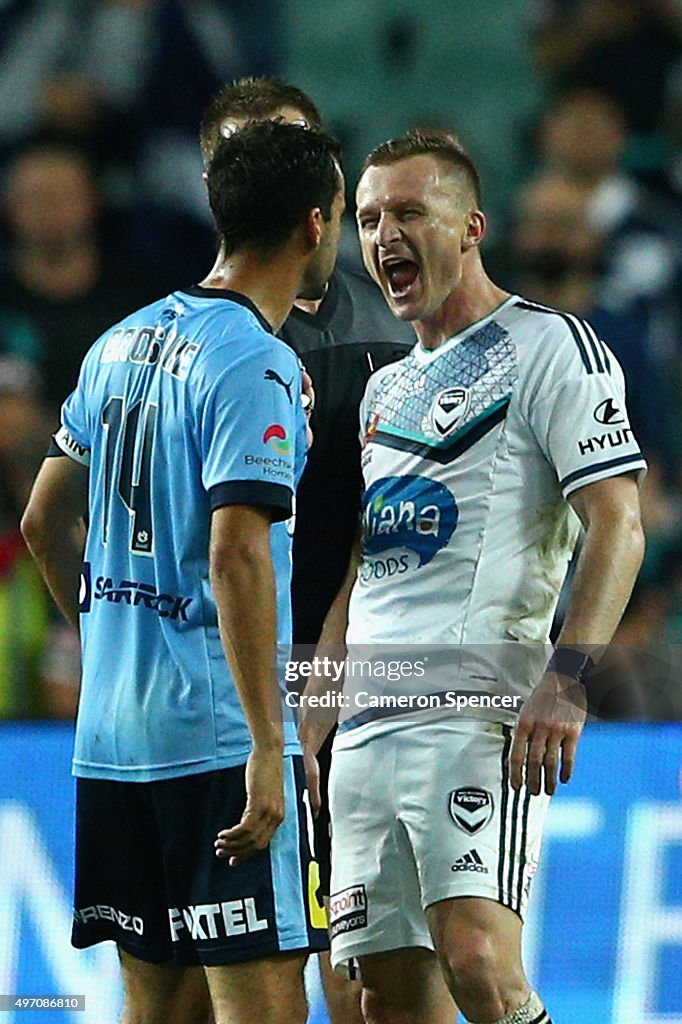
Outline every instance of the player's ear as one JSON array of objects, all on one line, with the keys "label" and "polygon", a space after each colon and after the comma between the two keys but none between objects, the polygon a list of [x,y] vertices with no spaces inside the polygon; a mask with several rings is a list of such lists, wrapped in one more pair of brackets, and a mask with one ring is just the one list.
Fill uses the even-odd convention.
[{"label": "player's ear", "polygon": [[319,247],[323,235],[324,225],[324,219],[320,208],[313,208],[308,211],[305,222],[304,228],[306,241],[311,249],[315,249]]},{"label": "player's ear", "polygon": [[465,230],[462,240],[462,251],[464,252],[480,244],[486,232],[487,223],[485,215],[479,210],[476,209],[468,211]]},{"label": "player's ear", "polygon": [[208,173],[209,172],[205,171],[202,174],[202,178],[205,185],[209,184],[208,183]]}]

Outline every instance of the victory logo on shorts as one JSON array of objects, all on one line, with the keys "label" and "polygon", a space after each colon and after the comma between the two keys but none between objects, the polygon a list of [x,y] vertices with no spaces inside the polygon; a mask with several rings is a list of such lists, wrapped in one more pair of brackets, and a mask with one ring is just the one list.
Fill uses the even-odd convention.
[{"label": "victory logo on shorts", "polygon": [[443,437],[455,429],[466,415],[470,405],[470,392],[468,388],[459,386],[441,391],[436,397],[432,405],[430,413],[431,423],[437,435]]},{"label": "victory logo on shorts", "polygon": [[474,835],[481,831],[491,820],[494,808],[492,793],[482,788],[476,787],[463,787],[449,793],[449,812],[455,824],[463,831],[469,835]]},{"label": "victory logo on shorts", "polygon": [[265,431],[262,439],[264,444],[268,444],[268,446],[279,454],[285,456],[289,455],[291,451],[291,443],[287,436],[285,429],[279,424],[271,424]]}]

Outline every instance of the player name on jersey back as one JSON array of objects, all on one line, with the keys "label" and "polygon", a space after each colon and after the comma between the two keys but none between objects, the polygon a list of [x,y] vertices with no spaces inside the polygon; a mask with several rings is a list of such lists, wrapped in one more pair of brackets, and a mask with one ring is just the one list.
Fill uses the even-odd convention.
[{"label": "player name on jersey back", "polygon": [[197,343],[184,336],[178,334],[174,326],[169,328],[161,325],[117,327],[105,341],[100,357],[100,363],[127,363],[150,366],[160,363],[163,371],[180,380],[185,380],[192,362],[200,347]]}]

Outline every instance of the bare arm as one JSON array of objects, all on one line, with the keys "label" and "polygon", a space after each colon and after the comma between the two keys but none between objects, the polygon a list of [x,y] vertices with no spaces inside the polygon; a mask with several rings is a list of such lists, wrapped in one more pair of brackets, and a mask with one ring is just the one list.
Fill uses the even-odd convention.
[{"label": "bare arm", "polygon": [[[326,615],[316,649],[316,657],[322,658],[326,655],[336,661],[344,659],[346,652],[345,639],[348,621],[348,609],[351,591],[355,582],[360,558],[360,541],[358,536],[354,544],[344,580]],[[309,709],[305,699],[311,695],[319,696],[330,691],[334,684],[339,690],[342,685],[342,680],[335,684],[328,676],[311,675],[303,694],[299,733],[302,742],[316,755],[336,721],[337,715],[335,710],[325,711],[319,708]]]},{"label": "bare arm", "polygon": [[212,516],[210,550],[210,579],[218,610],[220,636],[253,741],[253,749],[247,764],[247,802],[240,824],[219,833],[215,844],[218,857],[227,857],[232,866],[267,845],[284,816],[281,708],[277,696],[275,658],[277,637],[275,580],[270,548],[271,515],[265,509],[236,505],[217,509]]},{"label": "bare arm", "polygon": [[72,626],[78,631],[78,598],[81,567],[86,533],[84,520],[87,504],[88,469],[65,455],[46,458],[39,471],[21,522],[22,534],[60,610]]},{"label": "bare arm", "polygon": [[[588,485],[574,493],[569,500],[582,521],[586,532],[577,567],[566,617],[556,646],[588,650],[609,643],[619,623],[632,591],[644,555],[644,538],[640,518],[637,484],[632,475],[623,475]],[[540,793],[543,771],[545,793],[555,792],[558,765],[561,758],[561,782],[568,782],[573,770],[577,745],[586,717],[586,703],[582,686],[569,676],[547,671],[525,703],[520,714],[510,754],[511,781],[516,790],[522,786],[524,764],[529,790],[535,794]]]},{"label": "bare arm", "polygon": [[570,604],[557,643],[569,646],[602,645],[610,642],[625,610],[643,560],[645,543],[640,517],[639,495],[636,482],[632,475],[616,477],[587,486],[575,492],[569,500],[586,528],[586,532],[572,588]]},{"label": "bare arm", "polygon": [[[299,737],[302,745],[307,782],[313,814],[318,815],[320,804],[319,771],[317,755],[322,745],[336,723],[339,709],[335,707],[327,709],[319,707],[310,708],[305,699],[311,695],[320,696],[328,692],[335,686],[339,691],[342,686],[342,679],[336,684],[328,677],[312,675],[304,690],[300,716]],[[348,621],[348,609],[351,591],[355,582],[360,558],[360,536],[359,531],[352,549],[348,568],[342,584],[325,618],[316,650],[316,657],[328,657],[337,663],[344,659],[346,652],[345,639]]]}]

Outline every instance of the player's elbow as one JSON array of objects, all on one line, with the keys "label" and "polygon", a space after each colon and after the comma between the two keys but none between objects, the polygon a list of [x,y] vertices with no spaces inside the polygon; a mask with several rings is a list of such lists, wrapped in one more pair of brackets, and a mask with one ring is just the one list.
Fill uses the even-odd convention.
[{"label": "player's elbow", "polygon": [[630,528],[630,540],[633,552],[636,556],[637,560],[637,568],[641,567],[643,562],[646,549],[646,540],[644,531],[641,520],[638,515]]},{"label": "player's elbow", "polygon": [[36,500],[30,498],[20,522],[21,533],[28,548],[37,560],[45,545],[45,540],[48,533],[48,526],[46,512]]},{"label": "player's elbow", "polygon": [[633,568],[637,572],[641,566],[645,556],[646,541],[641,519],[639,508],[627,506],[621,510],[616,522],[611,527],[617,530],[621,543],[621,548],[628,552]]},{"label": "player's elbow", "polygon": [[270,563],[270,552],[269,545],[265,545],[256,539],[245,538],[238,542],[227,544],[211,544],[210,551],[210,579],[213,587],[233,583],[245,578],[252,577]]}]

